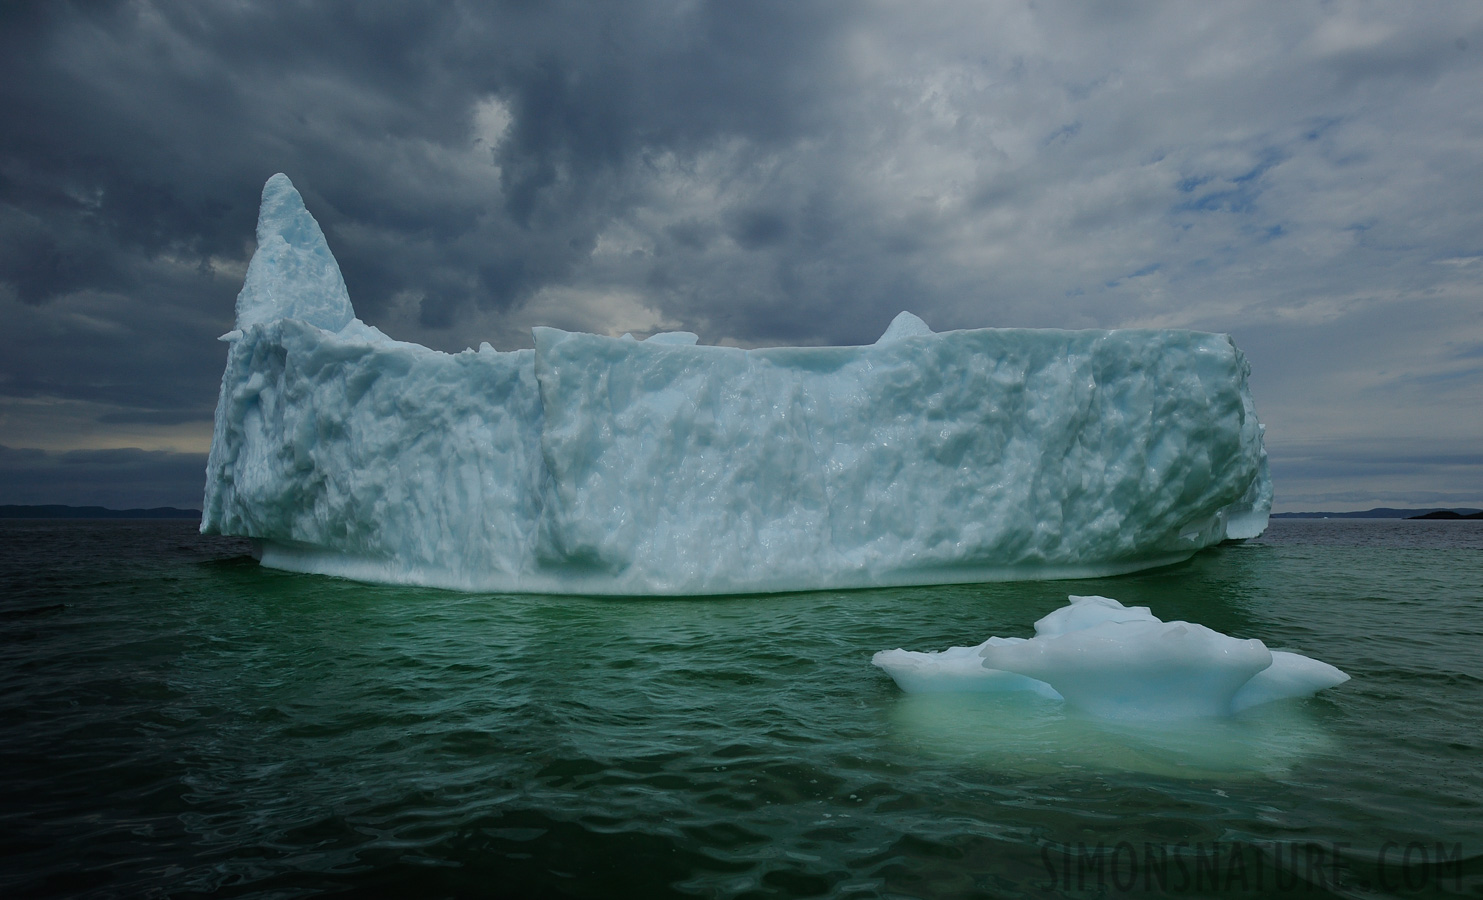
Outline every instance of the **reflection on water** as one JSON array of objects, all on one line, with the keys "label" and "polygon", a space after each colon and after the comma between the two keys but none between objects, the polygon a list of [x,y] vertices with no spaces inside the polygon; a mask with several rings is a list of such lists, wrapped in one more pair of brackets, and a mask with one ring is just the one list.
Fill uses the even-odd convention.
[{"label": "reflection on water", "polygon": [[1231,718],[1125,723],[1084,715],[1060,702],[1022,692],[994,694],[901,694],[889,714],[897,739],[915,750],[1004,773],[1045,774],[1073,768],[1091,774],[1102,772],[1135,773],[1190,779],[1221,779],[1281,776],[1311,757],[1331,753],[1335,743],[1305,701],[1285,701],[1263,705]]}]

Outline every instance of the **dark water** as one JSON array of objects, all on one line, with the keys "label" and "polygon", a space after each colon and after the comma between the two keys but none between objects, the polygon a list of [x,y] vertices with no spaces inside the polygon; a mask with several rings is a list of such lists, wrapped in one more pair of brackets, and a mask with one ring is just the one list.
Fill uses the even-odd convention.
[{"label": "dark water", "polygon": [[[1263,540],[1208,551],[1181,567],[1104,580],[694,600],[627,600],[476,595],[381,587],[261,570],[232,539],[205,539],[181,522],[3,522],[0,539],[0,896],[294,896],[333,891],[386,896],[635,897],[890,897],[1172,895],[1483,896],[1483,522],[1276,520]],[[1081,719],[1051,704],[1019,698],[905,696],[868,661],[875,650],[974,644],[991,634],[1021,635],[1070,593],[1097,593],[1335,663],[1354,680],[1309,700],[1274,704],[1232,721],[1131,730]]]}]

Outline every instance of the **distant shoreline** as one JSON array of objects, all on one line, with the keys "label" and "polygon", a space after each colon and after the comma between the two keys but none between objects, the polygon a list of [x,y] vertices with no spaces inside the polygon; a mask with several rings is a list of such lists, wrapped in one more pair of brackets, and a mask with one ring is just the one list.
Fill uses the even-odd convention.
[{"label": "distant shoreline", "polygon": [[1365,511],[1343,512],[1288,512],[1271,514],[1271,518],[1302,518],[1306,519],[1321,518],[1408,519],[1424,517],[1453,520],[1454,516],[1438,516],[1432,514],[1441,513],[1454,513],[1456,518],[1473,518],[1481,511],[1471,507],[1427,507],[1425,508],[1375,508]]},{"label": "distant shoreline", "polygon": [[52,504],[48,505],[0,505],[0,519],[201,519],[200,510],[169,507],[141,508],[117,510],[96,506],[73,506]]}]

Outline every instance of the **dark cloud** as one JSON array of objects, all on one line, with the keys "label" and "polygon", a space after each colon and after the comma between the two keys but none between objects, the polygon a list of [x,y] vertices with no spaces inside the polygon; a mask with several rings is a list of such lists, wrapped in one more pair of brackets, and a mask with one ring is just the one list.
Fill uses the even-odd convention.
[{"label": "dark cloud", "polygon": [[200,509],[203,490],[206,455],[122,449],[55,453],[31,449],[17,449],[0,445],[0,503],[28,505],[61,504],[81,506],[96,505],[120,509],[165,506]]},{"label": "dark cloud", "polygon": [[[78,248],[92,243],[134,253],[243,256],[256,190],[273,170],[292,174],[329,233],[358,303],[369,318],[388,314],[398,293],[433,294],[420,318],[443,329],[458,320],[446,311],[477,306],[504,310],[584,260],[600,229],[632,197],[630,162],[655,148],[688,152],[734,135],[763,144],[788,140],[826,104],[828,49],[838,14],[816,4],[698,4],[592,5],[242,4],[133,3],[32,16],[28,49],[8,62],[2,101],[9,121],[26,123],[6,134],[4,202],[43,214],[0,274],[27,303],[84,287],[124,286]],[[502,102],[512,122],[499,146],[468,154],[471,110],[481,98]],[[469,180],[470,168],[482,162],[489,178]],[[55,233],[60,222],[92,242]],[[470,279],[474,271],[508,276]]]},{"label": "dark cloud", "polygon": [[258,191],[271,173],[288,172],[325,229],[361,316],[396,337],[454,350],[488,339],[503,348],[528,345],[531,324],[638,333],[673,327],[744,344],[870,342],[903,307],[941,328],[999,325],[1072,327],[1171,326],[1233,331],[1252,354],[1272,442],[1384,428],[1470,434],[1456,410],[1480,376],[1458,361],[1483,342],[1477,309],[1483,176],[1478,150],[1483,14],[1467,5],[1404,10],[1361,7],[925,3],[909,7],[803,2],[234,3],[122,2],[0,4],[0,426],[4,440],[55,431],[47,446],[116,444],[151,426],[161,447],[192,428],[204,447],[235,295],[251,251]]},{"label": "dark cloud", "polygon": [[1281,504],[1290,509],[1302,507],[1341,511],[1367,508],[1384,503],[1401,506],[1452,505],[1483,505],[1483,456],[1475,442],[1394,437],[1347,441],[1300,441],[1277,445],[1271,457],[1271,469]]},{"label": "dark cloud", "polygon": [[750,250],[756,250],[781,243],[788,237],[790,227],[787,218],[779,212],[765,209],[746,209],[735,212],[730,218],[730,233],[734,240],[744,248]]},{"label": "dark cloud", "polygon": [[1429,441],[1397,442],[1377,446],[1371,441],[1363,445],[1323,443],[1283,447],[1272,460],[1275,476],[1290,481],[1302,479],[1330,479],[1342,483],[1379,476],[1420,475],[1441,470],[1450,471],[1459,482],[1457,489],[1472,494],[1483,488],[1483,452],[1460,447],[1450,452],[1428,452]]}]

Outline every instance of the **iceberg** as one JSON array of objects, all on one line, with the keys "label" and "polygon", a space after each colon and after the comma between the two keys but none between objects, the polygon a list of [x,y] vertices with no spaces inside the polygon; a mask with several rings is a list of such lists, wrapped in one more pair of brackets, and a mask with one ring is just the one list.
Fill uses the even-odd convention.
[{"label": "iceberg", "polygon": [[1034,639],[992,637],[976,647],[954,647],[940,652],[916,652],[899,649],[877,652],[871,660],[909,693],[1026,691],[1057,700],[1097,717],[1130,720],[1190,719],[1227,716],[1276,700],[1307,696],[1349,680],[1349,676],[1333,666],[1290,651],[1270,650],[1260,639],[1239,640],[1193,622],[1162,622],[1146,607],[1126,607],[1109,597],[1070,596],[1068,605],[1036,621]]},{"label": "iceberg", "polygon": [[479,591],[619,595],[703,595],[1099,576],[1176,563],[1219,541],[1256,536],[1266,525],[1272,495],[1261,431],[1247,385],[1248,363],[1227,336],[1186,331],[981,329],[934,333],[918,317],[902,312],[873,346],[753,349],[700,345],[694,333],[662,333],[641,341],[535,328],[533,349],[497,352],[488,344],[453,355],[393,339],[358,319],[325,237],[287,177],[279,174],[265,185],[254,253],[237,304],[207,470],[201,531],[253,537],[265,566],[373,581]]}]

